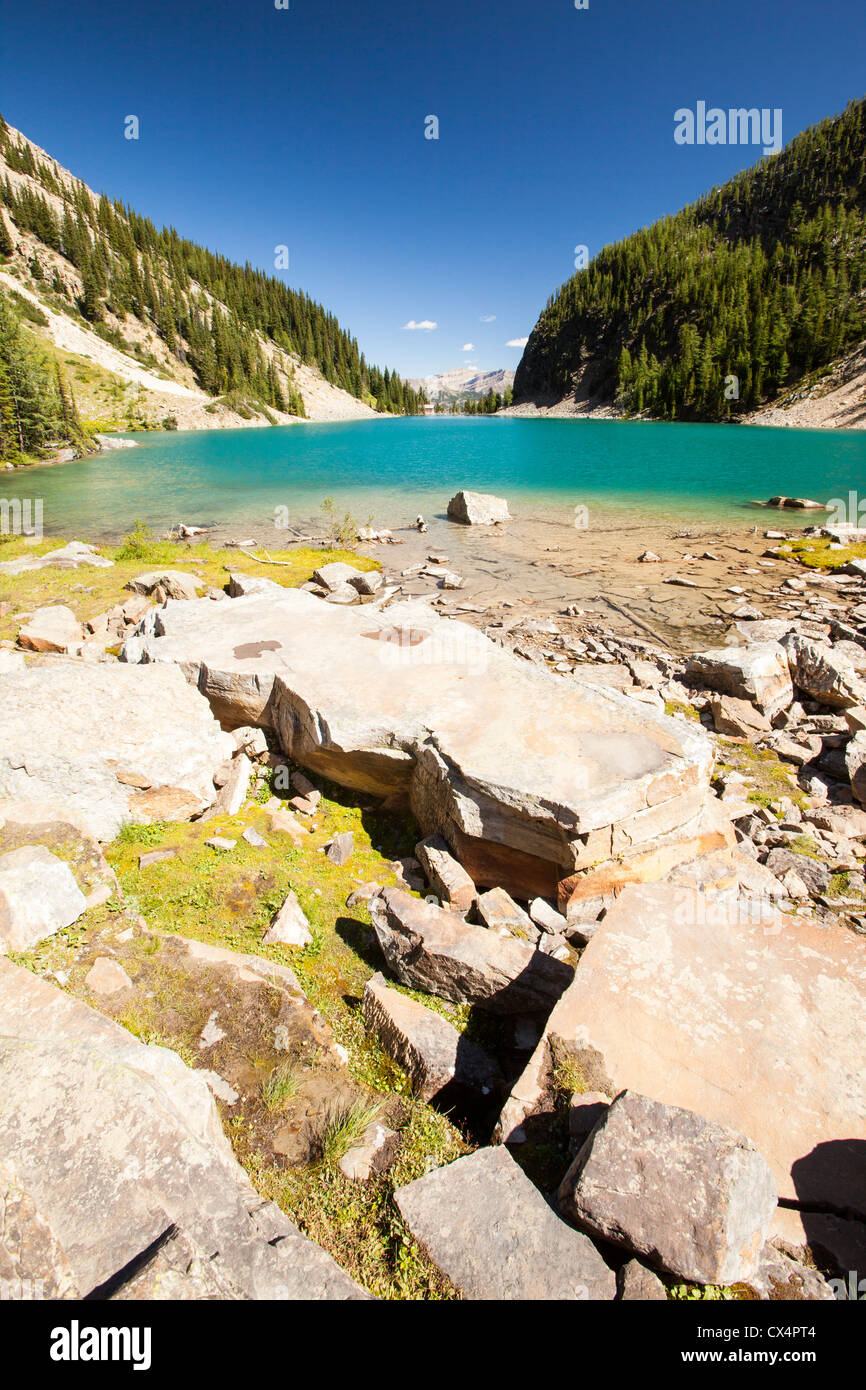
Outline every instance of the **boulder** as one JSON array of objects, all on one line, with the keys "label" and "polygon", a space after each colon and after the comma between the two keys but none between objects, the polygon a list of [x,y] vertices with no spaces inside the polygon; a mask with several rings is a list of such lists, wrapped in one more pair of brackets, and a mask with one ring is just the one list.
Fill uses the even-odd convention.
[{"label": "boulder", "polygon": [[305,947],[311,943],[312,935],[309,922],[301,907],[294,890],[290,890],[283,903],[271,923],[263,938],[263,944],[283,944],[300,947]]},{"label": "boulder", "polygon": [[221,604],[171,602],[155,612],[153,636],[138,636],[124,646],[126,656],[153,664],[176,663],[207,697],[224,727],[252,724],[273,728],[285,753],[308,770],[365,793],[409,799],[424,835],[441,834],[477,886],[501,886],[519,898],[555,897],[559,878],[612,858],[623,864],[660,836],[690,825],[706,799],[713,747],[700,726],[663,716],[613,691],[567,682],[522,660],[464,623],[441,618],[416,599],[380,611],[377,606],[331,607],[296,589],[281,598],[252,596]]},{"label": "boulder", "polygon": [[40,556],[24,556],[0,564],[0,573],[14,575],[50,567],[65,569],[76,569],[82,565],[103,568],[112,567],[114,562],[99,555],[93,546],[79,541],[71,541],[64,546]]},{"label": "boulder", "polygon": [[383,577],[381,570],[371,570],[356,574],[347,581],[360,595],[374,595],[382,587]]},{"label": "boulder", "polygon": [[185,601],[197,599],[201,590],[206,587],[204,580],[195,575],[171,569],[147,572],[133,578],[124,587],[141,595],[153,595],[159,590],[162,598]]},{"label": "boulder", "polygon": [[319,1247],[304,1238],[275,1207],[264,1222],[264,1205],[235,1159],[223,1131],[207,1082],[167,1048],[146,1045],[119,1026],[25,970],[0,959],[0,1207],[27,1203],[29,1229],[41,1237],[27,1243],[27,1275],[76,1298],[126,1287],[163,1241],[182,1231],[218,1284],[234,1298],[278,1299],[357,1298],[366,1295]]},{"label": "boulder", "polygon": [[112,840],[124,823],[185,818],[202,811],[215,800],[214,773],[233,751],[231,736],[221,732],[205,700],[185,682],[180,672],[157,664],[138,669],[113,662],[90,666],[71,661],[32,665],[26,670],[0,675],[0,798],[53,802],[63,806],[67,817],[84,825],[97,840]]},{"label": "boulder", "polygon": [[693,655],[688,659],[685,676],[689,683],[751,702],[769,719],[789,706],[793,699],[793,687],[784,648],[777,642],[761,642],[742,648],[721,648]]},{"label": "boulder", "polygon": [[345,606],[356,605],[359,601],[359,592],[355,587],[347,582],[336,586],[324,595],[326,603]]},{"label": "boulder", "polygon": [[466,1299],[497,1301],[613,1300],[616,1289],[615,1277],[589,1239],[561,1221],[504,1148],[483,1148],[396,1190],[394,1196],[403,1219],[422,1249]]},{"label": "boulder", "polygon": [[533,944],[537,943],[541,931],[525,911],[516,903],[504,889],[496,887],[476,897],[475,913],[485,927],[501,935],[511,935]]},{"label": "boulder", "polygon": [[477,891],[471,878],[450,852],[447,842],[440,836],[433,836],[419,842],[415,848],[415,853],[426,874],[432,890],[440,899],[443,906],[460,913],[467,913],[476,901]]},{"label": "boulder", "polygon": [[[583,953],[573,981],[548,1020],[546,1033],[503,1110],[498,1133],[507,1141],[540,1102],[550,1057],[564,1052],[587,1085],[611,1097],[628,1088],[666,1104],[693,1110],[750,1138],[771,1166],[781,1197],[809,1207],[862,1210],[862,1154],[866,1131],[866,1079],[859,1059],[866,1021],[866,962],[860,941],[845,929],[779,913],[772,902],[772,878],[759,866],[738,856],[717,855],[658,884],[626,887]],[[752,891],[738,886],[748,873],[755,876]]]},{"label": "boulder", "polygon": [[[332,593],[353,581],[363,578],[365,573],[346,563],[336,561],[325,564],[314,571],[312,578],[313,583],[325,588]],[[357,597],[357,591],[353,597]]]},{"label": "boulder", "polygon": [[716,732],[724,736],[754,740],[763,733],[767,733],[772,729],[769,719],[749,701],[725,695],[711,697],[710,706]]},{"label": "boulder", "polygon": [[861,804],[866,804],[866,731],[858,731],[846,746],[845,755],[845,764],[854,795]]},{"label": "boulder", "polygon": [[233,598],[255,595],[267,595],[278,597],[285,593],[285,587],[264,576],[254,576],[238,572],[233,572],[230,577],[228,588],[229,596]]},{"label": "boulder", "polygon": [[369,906],[376,935],[390,969],[403,984],[454,1002],[474,1004],[495,1013],[524,1013],[550,1009],[573,976],[572,966],[545,955],[515,938],[499,936],[482,927],[466,923],[456,913],[426,903],[397,888],[386,888]]},{"label": "boulder", "polygon": [[387,985],[383,976],[377,973],[366,984],[362,1000],[362,1010],[365,1026],[377,1039],[384,1050],[409,1076],[416,1096],[426,1102],[448,1100],[452,1102],[466,1092],[471,1096],[494,1095],[502,1091],[503,1079],[498,1067],[478,1046],[464,1037],[441,1015]]},{"label": "boulder", "polygon": [[558,1192],[559,1210],[595,1236],[621,1246],[662,1269],[689,1282],[724,1285],[745,1280],[756,1271],[777,1202],[776,1186],[769,1166],[749,1139],[691,1110],[666,1105],[630,1090],[619,1095],[592,1131],[562,1181]]},{"label": "boulder", "polygon": [[512,520],[506,500],[492,495],[460,490],[449,502],[447,508],[448,517],[463,524],[478,525],[487,525]]},{"label": "boulder", "polygon": [[562,934],[566,929],[568,924],[566,917],[554,909],[545,899],[537,897],[529,905],[529,914],[531,919],[543,932],[551,934]]},{"label": "boulder", "polygon": [[783,847],[777,847],[770,850],[766,860],[766,868],[779,879],[792,872],[799,877],[806,886],[809,893],[816,896],[827,891],[832,873],[823,862],[808,855],[794,852]]},{"label": "boulder", "polygon": [[68,864],[40,844],[20,847],[0,855],[0,954],[26,951],[43,939],[70,925],[79,918],[86,909],[87,903]]},{"label": "boulder", "polygon": [[866,684],[847,658],[835,648],[793,632],[782,639],[792,677],[798,687],[820,703],[838,709],[858,706],[866,701]]},{"label": "boulder", "polygon": [[18,641],[20,646],[32,651],[68,654],[78,653],[85,639],[84,628],[70,608],[63,605],[51,605],[37,609],[18,633]]}]

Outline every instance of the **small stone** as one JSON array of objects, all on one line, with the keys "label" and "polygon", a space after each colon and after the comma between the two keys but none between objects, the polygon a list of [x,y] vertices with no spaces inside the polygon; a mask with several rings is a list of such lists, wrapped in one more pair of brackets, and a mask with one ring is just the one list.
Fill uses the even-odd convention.
[{"label": "small stone", "polygon": [[284,901],[263,938],[263,944],[282,944],[300,947],[305,947],[312,942],[312,935],[309,922],[301,907],[294,890],[290,890]]},{"label": "small stone", "polygon": [[143,869],[151,866],[157,863],[174,858],[179,851],[175,848],[167,848],[146,852],[140,855],[138,861],[139,869]]},{"label": "small stone", "polygon": [[667,1301],[667,1290],[657,1275],[643,1265],[637,1260],[631,1259],[619,1271],[618,1281],[619,1297],[621,1301]]},{"label": "small stone", "polygon": [[226,837],[216,836],[205,841],[205,845],[216,850],[225,851],[233,850],[236,846],[237,840]]},{"label": "small stone", "polygon": [[132,981],[122,965],[118,962],[108,957],[99,957],[89,971],[85,977],[85,983],[90,990],[101,996],[107,996],[127,988],[132,988]]},{"label": "small stone", "polygon": [[261,834],[253,827],[247,826],[242,833],[242,838],[250,845],[255,848],[267,848],[267,842]]},{"label": "small stone", "polygon": [[363,1182],[387,1170],[395,1158],[400,1141],[397,1133],[375,1120],[364,1131],[357,1145],[350,1148],[339,1162],[339,1168],[344,1177],[352,1181]]},{"label": "small stone", "polygon": [[529,916],[543,932],[562,935],[566,930],[568,926],[566,918],[552,907],[546,900],[538,897],[529,904]]},{"label": "small stone", "polygon": [[218,1012],[212,1011],[199,1036],[199,1046],[201,1050],[214,1046],[226,1036],[225,1031],[220,1028],[217,1022]]},{"label": "small stone", "polygon": [[433,891],[440,899],[443,906],[460,913],[468,912],[476,901],[477,893],[474,882],[451,853],[448,845],[442,836],[436,835],[422,840],[415,847],[416,856],[426,873]]},{"label": "small stone", "polygon": [[326,856],[331,863],[337,866],[343,866],[351,857],[354,852],[354,841],[352,832],[342,832],[333,839],[327,849]]}]

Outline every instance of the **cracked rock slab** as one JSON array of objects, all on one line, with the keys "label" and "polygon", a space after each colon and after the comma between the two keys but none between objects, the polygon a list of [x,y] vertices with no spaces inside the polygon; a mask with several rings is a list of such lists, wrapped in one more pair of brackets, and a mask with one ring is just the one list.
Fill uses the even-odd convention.
[{"label": "cracked rock slab", "polygon": [[441,834],[476,884],[504,887],[519,898],[555,897],[559,880],[579,867],[621,852],[613,843],[615,827],[628,851],[693,820],[708,783],[713,751],[705,731],[646,708],[616,692],[564,681],[517,658],[469,625],[437,616],[425,602],[407,601],[388,608],[330,606],[297,589],[280,596],[251,596],[223,604],[170,601],[153,616],[153,634],[136,636],[125,645],[126,660],[176,664],[206,696],[225,727],[251,723],[274,729],[285,753],[308,769],[358,791],[408,798],[425,835]]},{"label": "cracked rock slab", "polygon": [[180,672],[167,667],[134,668],[115,663],[91,666],[71,661],[50,661],[0,675],[0,798],[57,803],[100,842],[113,839],[125,822],[145,823],[153,819],[186,819],[208,807],[215,799],[214,774],[233,752],[231,736],[221,732],[205,700],[184,681]]},{"label": "cracked rock slab", "polygon": [[613,1097],[625,1089],[702,1114],[749,1137],[772,1168],[780,1196],[808,1207],[863,1213],[863,1154],[866,1143],[866,1077],[861,1060],[866,1024],[866,958],[861,940],[840,926],[823,927],[814,920],[779,913],[768,890],[745,891],[737,883],[746,866],[739,858],[736,869],[723,862],[697,882],[697,869],[658,884],[628,887],[618,898],[583,953],[572,983],[549,1018],[546,1035],[513,1091],[499,1125],[506,1142],[539,1100],[546,1057],[564,1051],[581,1071],[587,1087]]},{"label": "cracked rock slab", "polygon": [[27,1271],[81,1296],[114,1284],[121,1272],[180,1228],[190,1240],[188,1253],[197,1249],[218,1262],[219,1282],[244,1298],[289,1299],[364,1298],[363,1291],[315,1244],[305,1239],[280,1212],[279,1229],[262,1234],[254,1217],[260,1201],[224,1135],[206,1079],[190,1069],[169,1049],[146,1045],[114,1023],[25,970],[0,959],[0,1169],[6,1189],[27,1197],[30,1228],[37,1220],[42,1237]]}]

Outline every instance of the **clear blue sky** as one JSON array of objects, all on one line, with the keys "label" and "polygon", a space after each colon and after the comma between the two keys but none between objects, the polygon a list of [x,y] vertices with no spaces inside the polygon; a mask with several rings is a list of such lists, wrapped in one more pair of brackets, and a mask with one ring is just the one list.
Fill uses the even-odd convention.
[{"label": "clear blue sky", "polygon": [[[865,0],[733,0],[709,5],[687,0],[589,0],[589,10],[576,11],[573,0],[438,0],[290,0],[289,10],[277,10],[272,0],[143,0],[139,4],[46,0],[41,4],[5,6],[2,33],[2,110],[6,118],[97,189],[131,203],[138,211],[238,260],[273,269],[275,245],[289,246],[288,282],[322,301],[355,334],[370,359],[416,376],[473,362],[483,369],[517,365],[521,349],[505,345],[528,334],[550,293],[572,273],[575,245],[599,246],[679,207],[761,156],[750,146],[676,146],[673,111],[689,106],[782,108],[784,139],[864,93]],[[123,139],[123,120],[129,113],[140,116],[140,140]],[[439,117],[440,140],[424,139],[425,116]],[[409,321],[437,323],[436,330],[405,330]]]}]

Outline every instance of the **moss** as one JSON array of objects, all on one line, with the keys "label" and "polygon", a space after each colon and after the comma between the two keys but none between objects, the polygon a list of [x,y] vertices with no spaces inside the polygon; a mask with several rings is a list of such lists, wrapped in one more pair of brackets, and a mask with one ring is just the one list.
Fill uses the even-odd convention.
[{"label": "moss", "polygon": [[784,549],[789,552],[806,568],[830,571],[842,568],[852,560],[866,558],[866,543],[856,543],[836,549],[830,547],[832,543],[829,538],[803,538],[789,542]]},{"label": "moss", "polygon": [[423,1253],[402,1220],[392,1197],[395,1189],[465,1154],[469,1147],[447,1119],[419,1103],[413,1104],[401,1133],[400,1151],[389,1173],[362,1184],[351,1182],[334,1169],[277,1169],[250,1142],[247,1124],[234,1118],[226,1126],[236,1154],[249,1173],[260,1194],[276,1202],[303,1233],[326,1249],[343,1269],[378,1298],[404,1300],[457,1298],[456,1291]]},{"label": "moss", "polygon": [[678,716],[695,721],[700,722],[700,713],[692,704],[678,701],[670,700],[665,702],[665,714],[672,716]]},{"label": "moss", "polygon": [[787,798],[803,810],[807,805],[807,799],[797,783],[791,765],[784,762],[771,749],[759,749],[748,743],[738,743],[722,738],[719,743],[723,751],[723,759],[718,766],[728,771],[735,771],[745,778],[747,786],[747,800],[753,804],[771,807],[778,815],[778,803]]},{"label": "moss", "polygon": [[[226,588],[231,571],[270,579],[291,588],[308,581],[316,567],[340,559],[363,571],[379,568],[377,562],[344,549],[315,549],[306,547],[285,551],[268,552],[271,558],[286,563],[275,567],[234,549],[217,549],[207,544],[192,545],[154,539],[140,527],[118,547],[99,546],[100,553],[115,562],[112,568],[83,567],[75,572],[52,567],[13,576],[0,575],[0,638],[16,638],[22,614],[44,605],[63,604],[71,608],[83,623],[132,597],[125,585],[145,569],[162,565],[197,575],[206,586]],[[17,537],[3,547],[4,560],[26,555],[39,556],[64,544],[59,538],[44,539],[36,544]]]},{"label": "moss", "polygon": [[822,858],[818,845],[809,835],[804,833],[796,836],[789,844],[788,847],[794,853],[820,861]]}]

